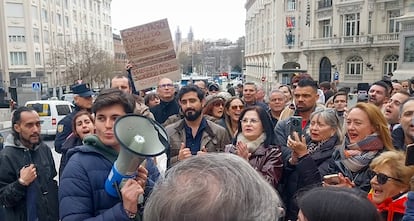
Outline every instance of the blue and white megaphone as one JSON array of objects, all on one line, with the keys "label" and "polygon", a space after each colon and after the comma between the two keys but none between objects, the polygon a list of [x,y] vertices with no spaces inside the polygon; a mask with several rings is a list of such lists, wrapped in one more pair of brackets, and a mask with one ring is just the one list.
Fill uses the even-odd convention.
[{"label": "blue and white megaphone", "polygon": [[137,169],[142,162],[148,157],[154,157],[160,155],[165,152],[166,148],[168,148],[168,137],[164,128],[157,122],[143,116],[133,114],[129,114],[118,118],[114,125],[114,133],[116,138],[121,145],[121,149],[117,158],[105,183],[105,189],[108,194],[114,197],[118,197],[118,192],[124,181],[131,178],[135,178],[137,175]]}]

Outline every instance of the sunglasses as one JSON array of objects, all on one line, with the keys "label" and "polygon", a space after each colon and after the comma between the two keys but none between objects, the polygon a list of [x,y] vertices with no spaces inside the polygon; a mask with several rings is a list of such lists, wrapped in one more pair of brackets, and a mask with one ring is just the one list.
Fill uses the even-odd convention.
[{"label": "sunglasses", "polygon": [[402,183],[404,182],[400,179],[388,176],[382,173],[376,173],[375,171],[371,171],[372,175],[372,177],[376,176],[376,177],[378,184],[382,185],[386,184],[389,179],[392,179]]},{"label": "sunglasses", "polygon": [[213,106],[216,107],[224,106],[224,103],[222,102],[215,102],[214,101]]},{"label": "sunglasses", "polygon": [[230,106],[231,109],[234,110],[240,109],[241,111],[244,107],[244,105],[233,105],[235,106]]}]

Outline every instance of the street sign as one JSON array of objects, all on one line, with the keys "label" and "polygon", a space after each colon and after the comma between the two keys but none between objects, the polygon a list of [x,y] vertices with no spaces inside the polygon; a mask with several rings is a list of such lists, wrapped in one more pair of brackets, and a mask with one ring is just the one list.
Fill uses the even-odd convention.
[{"label": "street sign", "polygon": [[32,82],[32,91],[37,92],[39,92],[41,89],[41,83],[39,82]]},{"label": "street sign", "polygon": [[334,74],[334,80],[339,80],[339,74],[340,73],[336,72]]}]

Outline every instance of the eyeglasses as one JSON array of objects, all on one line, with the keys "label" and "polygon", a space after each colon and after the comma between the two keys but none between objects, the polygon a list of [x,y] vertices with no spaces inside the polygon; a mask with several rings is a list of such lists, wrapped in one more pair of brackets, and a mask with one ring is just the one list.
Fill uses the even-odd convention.
[{"label": "eyeglasses", "polygon": [[260,122],[258,119],[242,119],[241,122],[243,124],[251,124],[249,123],[253,124],[256,124]]},{"label": "eyeglasses", "polygon": [[172,84],[162,84],[157,86],[159,87],[157,88],[171,88],[175,86]]},{"label": "eyeglasses", "polygon": [[217,107],[224,106],[223,102],[214,102],[213,105],[215,107]]},{"label": "eyeglasses", "polygon": [[239,110],[237,109],[243,110],[244,109],[244,105],[234,105],[229,107],[233,110]]},{"label": "eyeglasses", "polygon": [[404,182],[400,179],[388,176],[382,173],[376,173],[375,171],[371,171],[372,175],[372,177],[376,176],[376,177],[378,184],[382,185],[386,184],[389,179],[392,179],[402,183]]}]

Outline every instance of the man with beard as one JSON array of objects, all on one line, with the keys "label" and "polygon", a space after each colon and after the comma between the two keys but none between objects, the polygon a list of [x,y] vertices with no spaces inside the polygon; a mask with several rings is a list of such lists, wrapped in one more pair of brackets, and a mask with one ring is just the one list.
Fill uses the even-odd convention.
[{"label": "man with beard", "polygon": [[4,149],[0,153],[0,205],[4,205],[4,217],[0,217],[1,220],[30,221],[40,220],[45,221],[56,221],[59,219],[58,214],[58,204],[57,183],[54,179],[57,173],[51,151],[47,145],[41,141],[40,136],[41,127],[38,113],[32,108],[23,106],[16,109],[12,116],[12,132],[7,136]]},{"label": "man with beard", "polygon": [[223,152],[225,145],[231,143],[224,128],[211,121],[205,119],[202,114],[202,110],[205,104],[204,94],[202,90],[196,86],[192,85],[181,87],[178,95],[178,99],[184,118],[174,123],[167,126],[166,128],[169,139],[170,149],[167,153],[169,158],[168,163],[169,167],[179,161],[184,160],[194,155],[198,155],[207,152]]},{"label": "man with beard", "polygon": [[[310,79],[303,79],[299,81],[297,86],[294,91],[294,102],[296,108],[294,112],[294,116],[299,116],[303,118],[301,124],[303,132],[306,132],[309,126],[309,120],[310,114],[314,111],[317,106],[317,102],[319,97],[318,92],[317,83]],[[278,121],[274,130],[276,135],[276,144],[280,144],[282,149],[282,157],[285,162],[290,158],[291,153],[291,149],[287,145],[287,140],[290,133],[290,118],[286,118],[288,119]],[[305,137],[309,135],[303,133],[301,134],[305,134]]]},{"label": "man with beard", "polygon": [[383,106],[383,105],[387,103],[390,96],[390,87],[383,81],[377,81],[372,84],[368,92],[368,103],[372,103],[373,104],[382,110]]}]

